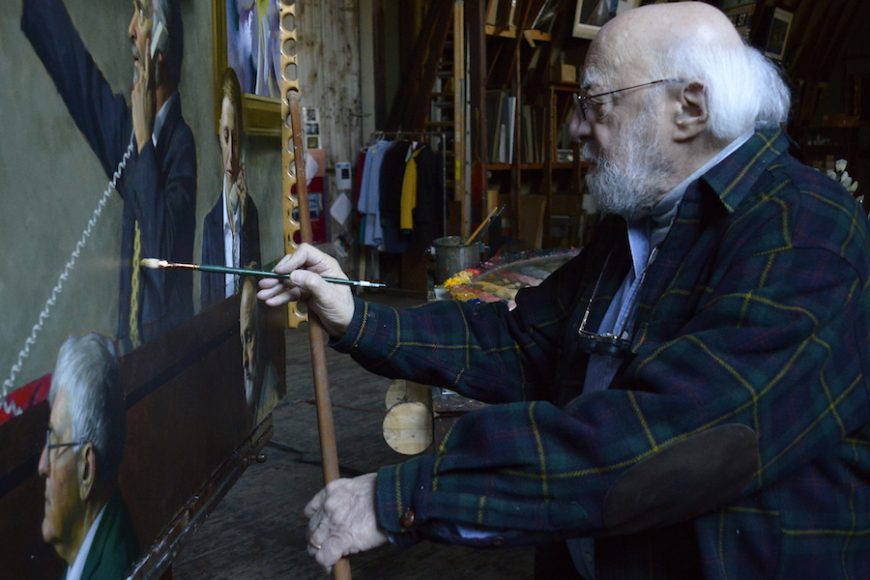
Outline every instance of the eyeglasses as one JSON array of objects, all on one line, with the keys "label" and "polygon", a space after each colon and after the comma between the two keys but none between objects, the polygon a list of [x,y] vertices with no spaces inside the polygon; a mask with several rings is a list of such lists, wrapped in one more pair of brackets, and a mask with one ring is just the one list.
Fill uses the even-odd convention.
[{"label": "eyeglasses", "polygon": [[588,121],[587,116],[593,105],[600,105],[592,100],[626,91],[655,85],[668,82],[677,82],[679,79],[661,79],[653,81],[619,89],[590,95],[584,95],[578,92],[573,94],[573,101],[578,114],[583,121]]},{"label": "eyeglasses", "polygon": [[61,443],[52,443],[51,441],[52,429],[49,427],[46,431],[45,450],[47,454],[47,459],[50,466],[51,462],[51,450],[56,449],[79,446],[87,443],[87,440],[82,439],[77,441]]},{"label": "eyeglasses", "polygon": [[[586,307],[578,332],[578,344],[581,351],[590,354],[621,358],[630,353],[632,341],[627,327],[631,316],[626,315],[623,319],[621,325],[612,333],[604,333],[600,334],[588,331],[585,328],[591,311],[592,305],[598,292],[601,281],[614,251],[612,249],[607,256],[596,281]],[[634,286],[634,291],[628,296],[628,303],[633,307],[636,295],[646,276],[646,268]]]}]

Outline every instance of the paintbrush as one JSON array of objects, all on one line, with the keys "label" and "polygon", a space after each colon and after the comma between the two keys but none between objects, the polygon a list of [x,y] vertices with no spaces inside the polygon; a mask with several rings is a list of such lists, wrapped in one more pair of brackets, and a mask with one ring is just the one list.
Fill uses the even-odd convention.
[{"label": "paintbrush", "polygon": [[[289,279],[289,274],[281,274],[273,272],[213,265],[195,264],[176,263],[154,258],[145,258],[140,260],[140,267],[152,269],[179,269],[198,270],[204,272],[231,274],[242,276],[251,276],[261,278]],[[385,287],[385,284],[361,280],[353,280],[322,276],[323,280],[330,283],[370,288],[378,288]]]}]

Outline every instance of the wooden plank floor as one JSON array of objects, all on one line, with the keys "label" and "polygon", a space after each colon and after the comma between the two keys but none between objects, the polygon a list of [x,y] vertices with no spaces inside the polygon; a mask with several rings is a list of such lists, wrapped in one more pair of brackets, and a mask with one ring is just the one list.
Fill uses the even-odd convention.
[{"label": "wooden plank floor", "polygon": [[[175,560],[172,573],[175,579],[269,578],[324,579],[326,575],[306,552],[304,505],[322,486],[319,450],[308,347],[307,329],[287,333],[288,395],[274,411],[274,446],[267,446],[267,463],[250,467]],[[351,476],[374,471],[380,466],[400,462],[404,458],[390,449],[383,440],[380,427],[385,413],[384,396],[390,381],[361,369],[350,357],[326,349],[342,476]],[[443,580],[532,579],[532,555],[531,548],[485,551],[423,542],[404,551],[389,545],[350,558],[354,580],[385,580],[396,579]]]}]

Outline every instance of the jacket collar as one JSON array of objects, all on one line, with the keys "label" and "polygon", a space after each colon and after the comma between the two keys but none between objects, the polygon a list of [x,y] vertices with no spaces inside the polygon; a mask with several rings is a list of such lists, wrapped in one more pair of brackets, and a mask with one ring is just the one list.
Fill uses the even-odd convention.
[{"label": "jacket collar", "polygon": [[721,162],[709,170],[701,179],[710,186],[728,212],[733,213],[736,207],[743,201],[767,167],[777,158],[788,151],[791,141],[781,129],[773,130],[759,130],[744,144]]},{"label": "jacket collar", "polygon": [[172,133],[177,122],[181,117],[181,102],[180,93],[176,90],[163,105],[155,117],[152,139],[156,149],[162,146],[167,140]]}]

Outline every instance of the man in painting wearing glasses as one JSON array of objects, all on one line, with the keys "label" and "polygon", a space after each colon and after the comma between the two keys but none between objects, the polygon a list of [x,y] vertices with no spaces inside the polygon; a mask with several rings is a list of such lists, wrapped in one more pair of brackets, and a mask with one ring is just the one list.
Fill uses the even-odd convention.
[{"label": "man in painting wearing glasses", "polygon": [[302,297],[324,322],[335,346],[375,372],[453,389],[496,405],[462,416],[433,453],[356,478],[334,481],[309,502],[309,552],[325,567],[341,557],[388,541],[406,545],[426,538],[479,547],[537,544],[537,578],[870,578],[870,320],[870,234],[861,209],[836,182],[794,160],[784,130],[790,95],[775,66],[743,42],[724,14],[705,3],[652,4],[632,10],[605,24],[589,47],[572,131],[583,142],[589,190],[607,215],[591,245],[537,287],[519,291],[513,312],[503,305],[439,302],[404,311],[364,302],[315,275],[342,275],[335,262],[307,247],[284,259],[275,271],[292,274],[290,280],[261,282],[260,296],[272,305]]},{"label": "man in painting wearing glasses", "polygon": [[45,445],[39,461],[39,475],[45,479],[45,513],[42,525],[43,538],[68,565],[66,579],[123,578],[138,554],[135,532],[118,488],[117,480],[124,449],[126,411],[123,392],[119,380],[118,364],[113,345],[108,339],[92,333],[79,338],[69,338],[60,349],[49,396],[51,410]]}]

